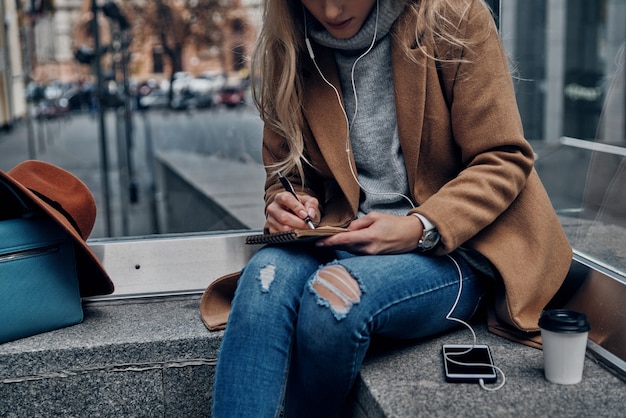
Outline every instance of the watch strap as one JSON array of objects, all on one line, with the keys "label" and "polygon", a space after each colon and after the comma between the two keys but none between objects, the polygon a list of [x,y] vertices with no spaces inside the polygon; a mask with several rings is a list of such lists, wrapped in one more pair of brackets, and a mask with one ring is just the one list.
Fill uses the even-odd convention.
[{"label": "watch strap", "polygon": [[420,214],[416,213],[412,213],[412,215],[417,217],[422,223],[425,232],[426,231],[436,229],[436,228],[427,218]]},{"label": "watch strap", "polygon": [[431,250],[439,244],[440,240],[440,235],[435,226],[422,215],[416,213],[412,213],[422,222],[423,228],[423,232],[421,237],[418,242],[418,247],[417,247],[420,252],[426,252]]}]

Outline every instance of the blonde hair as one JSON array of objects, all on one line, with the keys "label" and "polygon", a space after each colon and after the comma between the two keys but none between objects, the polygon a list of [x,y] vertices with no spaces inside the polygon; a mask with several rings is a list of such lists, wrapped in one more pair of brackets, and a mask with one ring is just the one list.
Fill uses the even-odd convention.
[{"label": "blonde hair", "polygon": [[[288,157],[269,168],[276,171],[297,172],[304,182],[303,162],[308,164],[305,153],[303,132],[304,122],[301,110],[302,98],[302,82],[300,68],[300,61],[306,54],[303,24],[303,7],[300,1],[288,0],[264,0],[263,24],[251,60],[251,75],[253,82],[253,97],[262,119],[267,127],[286,139],[288,150]],[[409,12],[417,23],[414,30],[415,43],[405,45],[407,55],[414,60],[414,56],[410,53],[411,47],[417,46],[427,56],[438,61],[458,61],[463,59],[440,58],[448,56],[444,53],[434,57],[429,50],[428,45],[436,45],[440,52],[447,48],[466,48],[473,41],[459,37],[458,32],[459,25],[468,12],[471,5],[470,0],[404,0],[409,7]]]}]

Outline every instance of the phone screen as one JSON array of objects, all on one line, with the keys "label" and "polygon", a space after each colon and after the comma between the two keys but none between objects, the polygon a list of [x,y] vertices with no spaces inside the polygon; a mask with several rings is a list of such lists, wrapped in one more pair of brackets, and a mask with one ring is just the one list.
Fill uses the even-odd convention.
[{"label": "phone screen", "polygon": [[[491,383],[495,382],[497,377],[495,369],[490,366],[493,362],[490,351],[488,346],[484,345],[467,345],[444,345],[443,349],[446,380],[452,382],[477,382],[480,378],[486,383]],[[458,364],[454,362],[463,363]]]}]

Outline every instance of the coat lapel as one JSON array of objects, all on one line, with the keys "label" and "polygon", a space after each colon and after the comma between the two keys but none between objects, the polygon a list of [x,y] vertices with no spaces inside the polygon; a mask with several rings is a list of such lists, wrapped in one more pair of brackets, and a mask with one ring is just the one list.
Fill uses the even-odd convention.
[{"label": "coat lapel", "polygon": [[[427,72],[427,60],[424,54],[417,48],[413,51],[415,62],[407,57],[401,42],[394,38],[392,49],[392,58],[396,108],[399,138],[405,161],[410,190],[415,194],[415,184],[417,177],[417,167],[424,122],[424,116],[426,96]],[[411,34],[411,30],[398,33]]]},{"label": "coat lapel", "polygon": [[[349,202],[355,213],[358,207],[359,197],[359,188],[352,176],[348,162],[346,151],[347,123],[344,111],[334,90],[324,81],[308,57],[306,69],[309,75],[306,79],[304,89],[304,114],[312,133],[316,139],[317,144],[329,168]],[[334,59],[334,55],[330,49],[316,46],[316,60],[326,79],[335,86],[342,101],[340,84]],[[350,152],[350,164],[355,167],[353,156]]]}]

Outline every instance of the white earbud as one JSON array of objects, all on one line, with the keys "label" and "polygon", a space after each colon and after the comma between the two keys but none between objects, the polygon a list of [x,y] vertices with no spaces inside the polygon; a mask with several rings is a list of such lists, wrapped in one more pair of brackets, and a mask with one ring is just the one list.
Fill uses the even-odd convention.
[{"label": "white earbud", "polygon": [[315,56],[309,39],[310,38],[306,37],[305,40],[306,45],[310,56],[312,60],[315,60]]},{"label": "white earbud", "polygon": [[304,34],[306,47],[312,60],[315,62],[315,55],[310,41],[308,37],[307,18],[306,10],[304,6],[305,5],[302,6],[303,12]]}]

